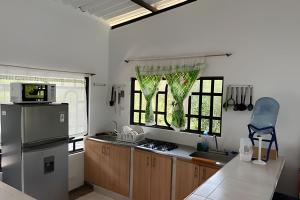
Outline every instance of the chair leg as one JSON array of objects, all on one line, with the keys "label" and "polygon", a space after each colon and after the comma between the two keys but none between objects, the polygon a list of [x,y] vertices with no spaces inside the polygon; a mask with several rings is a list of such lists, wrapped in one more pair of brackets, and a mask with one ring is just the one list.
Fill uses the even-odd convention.
[{"label": "chair leg", "polygon": [[273,129],[274,138],[276,150],[278,155],[278,146],[276,134],[275,129]]},{"label": "chair leg", "polygon": [[255,145],[254,142],[253,137],[255,132],[252,132],[251,128],[249,127],[251,126],[248,126],[249,134],[249,136],[248,136],[251,141],[253,146]]},{"label": "chair leg", "polygon": [[266,161],[270,160],[269,159],[269,157],[272,146],[274,139],[273,133],[272,135],[271,133],[272,137],[269,144],[267,151],[267,156]]}]

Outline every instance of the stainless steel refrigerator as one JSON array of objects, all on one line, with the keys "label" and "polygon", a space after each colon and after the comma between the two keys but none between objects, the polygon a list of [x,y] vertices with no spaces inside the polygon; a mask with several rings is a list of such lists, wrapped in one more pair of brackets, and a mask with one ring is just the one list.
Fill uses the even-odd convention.
[{"label": "stainless steel refrigerator", "polygon": [[1,126],[2,160],[3,182],[8,184],[39,200],[68,200],[68,104],[15,104],[7,105],[1,104]]}]

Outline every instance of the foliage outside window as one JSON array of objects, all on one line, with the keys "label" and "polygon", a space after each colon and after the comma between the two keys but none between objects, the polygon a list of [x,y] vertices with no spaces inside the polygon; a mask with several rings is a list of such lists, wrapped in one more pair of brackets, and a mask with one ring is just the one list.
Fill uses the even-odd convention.
[{"label": "foliage outside window", "polygon": [[[206,131],[211,135],[221,136],[222,110],[223,82],[223,77],[202,77],[197,79],[192,88],[190,94],[186,99],[184,103],[186,122],[186,127],[185,131],[200,134]],[[166,80],[161,80],[159,86],[159,90],[153,98],[152,103],[154,114],[155,125],[153,127],[173,130],[170,125],[172,118],[172,112],[174,99],[173,98]],[[131,80],[131,104],[130,123],[136,125],[145,125],[145,115],[146,101],[141,91],[138,81],[134,77]]]}]

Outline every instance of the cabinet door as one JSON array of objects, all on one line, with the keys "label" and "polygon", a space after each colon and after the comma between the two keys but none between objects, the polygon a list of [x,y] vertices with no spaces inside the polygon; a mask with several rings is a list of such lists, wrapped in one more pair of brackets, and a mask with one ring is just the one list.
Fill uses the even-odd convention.
[{"label": "cabinet door", "polygon": [[151,190],[150,194],[151,196],[151,200],[170,200],[171,198],[171,183],[172,175],[171,177],[172,171],[172,159],[169,157],[156,154],[152,154],[151,158]]},{"label": "cabinet door", "polygon": [[97,178],[97,182],[96,184],[101,187],[105,188],[109,190],[111,189],[112,182],[111,177],[113,173],[111,168],[110,167],[110,157],[109,159],[110,152],[109,145],[104,143],[98,142],[100,146],[99,149],[99,158],[100,161],[98,171],[99,176]]},{"label": "cabinet door", "polygon": [[98,142],[92,140],[86,139],[85,142],[84,164],[85,166],[85,181],[90,182],[88,183],[96,184],[97,182],[97,178],[99,175],[99,170],[98,172],[99,166],[99,155],[100,147]]},{"label": "cabinet door", "polygon": [[133,172],[133,199],[136,200],[150,200],[150,185],[151,179],[150,181],[151,171],[151,153],[146,152],[144,151],[136,150],[134,151]]},{"label": "cabinet door", "polygon": [[203,183],[213,175],[219,170],[218,168],[214,168],[202,166],[200,168],[201,173],[200,182],[201,185]]},{"label": "cabinet door", "polygon": [[195,190],[200,184],[200,166],[194,164],[190,162],[178,159],[176,162],[176,200],[182,200],[185,198]]},{"label": "cabinet door", "polygon": [[111,171],[110,176],[110,182],[111,184],[109,189],[124,196],[129,197],[130,177],[130,149],[129,147],[125,147],[114,145],[109,145],[108,151],[109,157],[109,167]]}]

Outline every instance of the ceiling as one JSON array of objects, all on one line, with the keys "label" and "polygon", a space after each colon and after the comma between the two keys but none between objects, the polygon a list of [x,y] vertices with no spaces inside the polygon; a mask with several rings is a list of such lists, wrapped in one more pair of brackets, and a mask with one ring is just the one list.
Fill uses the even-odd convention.
[{"label": "ceiling", "polygon": [[162,10],[170,8],[174,6],[187,3],[192,0],[60,0],[64,3],[82,11],[83,12],[87,12],[98,17],[99,17],[105,21],[112,27],[125,23],[131,20],[136,19],[148,15],[154,14],[157,12],[161,12]]}]

